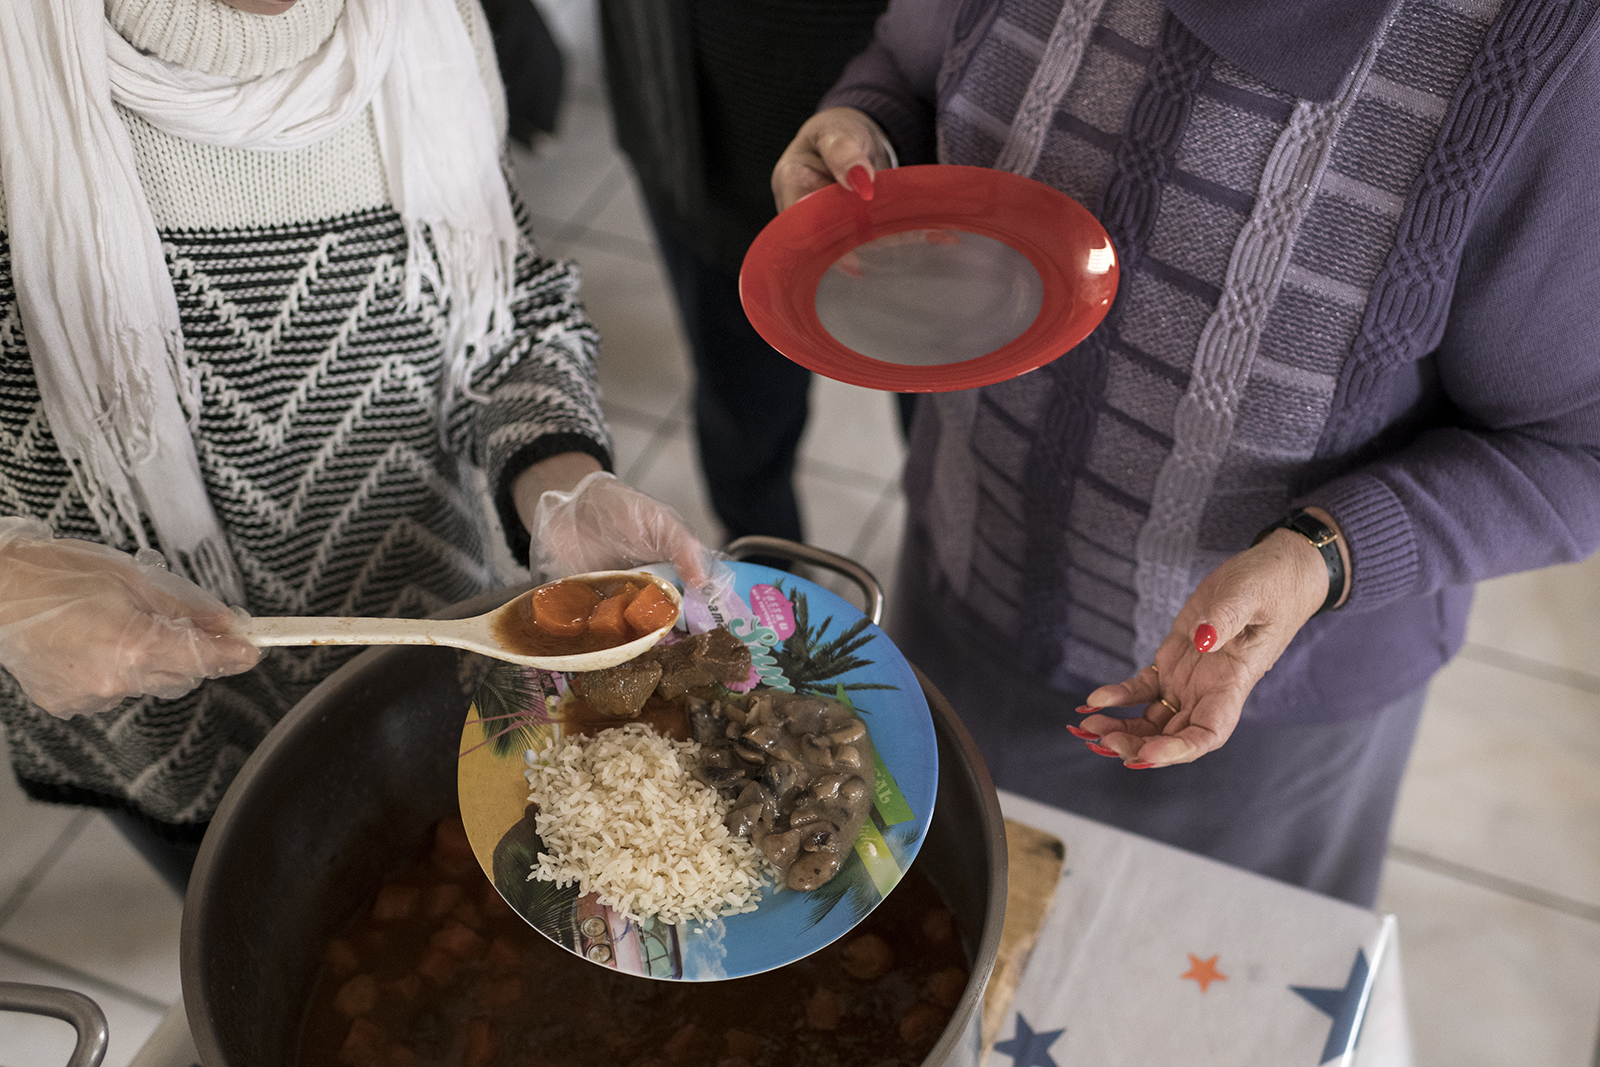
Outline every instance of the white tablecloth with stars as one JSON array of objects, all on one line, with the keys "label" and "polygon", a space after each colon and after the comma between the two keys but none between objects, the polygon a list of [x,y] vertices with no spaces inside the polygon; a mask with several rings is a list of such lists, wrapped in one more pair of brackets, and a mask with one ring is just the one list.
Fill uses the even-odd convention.
[{"label": "white tablecloth with stars", "polygon": [[1000,801],[1007,818],[1051,832],[1066,845],[1066,864],[1052,907],[986,1067],[1412,1067],[1395,919],[1288,885],[1003,792]]}]

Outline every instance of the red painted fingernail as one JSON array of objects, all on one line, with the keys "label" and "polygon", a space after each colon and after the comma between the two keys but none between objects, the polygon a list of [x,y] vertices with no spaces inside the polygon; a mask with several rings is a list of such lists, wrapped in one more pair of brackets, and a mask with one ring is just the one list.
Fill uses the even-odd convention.
[{"label": "red painted fingernail", "polygon": [[857,164],[847,172],[847,180],[850,187],[863,201],[873,200],[875,193],[873,182],[865,166]]},{"label": "red painted fingernail", "polygon": [[1194,635],[1194,644],[1198,651],[1205,653],[1215,646],[1218,636],[1216,629],[1210,623],[1201,623],[1197,628]]},{"label": "red painted fingernail", "polygon": [[1081,739],[1098,741],[1101,735],[1096,734],[1084,729],[1074,726],[1070,726],[1065,727],[1070,734]]},{"label": "red painted fingernail", "polygon": [[1101,744],[1090,742],[1085,746],[1091,751],[1104,756],[1120,758],[1119,754],[1112,749]]},{"label": "red painted fingernail", "polygon": [[1090,714],[1102,710],[1102,708],[1088,705],[1087,704],[1078,707],[1074,710],[1079,714]]},{"label": "red painted fingernail", "polygon": [[1148,769],[1156,766],[1152,762],[1128,762],[1123,765],[1129,769]]}]

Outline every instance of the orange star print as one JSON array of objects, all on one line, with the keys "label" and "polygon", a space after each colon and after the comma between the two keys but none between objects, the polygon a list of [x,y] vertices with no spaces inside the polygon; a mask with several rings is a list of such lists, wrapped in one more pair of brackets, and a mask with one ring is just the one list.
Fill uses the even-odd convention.
[{"label": "orange star print", "polygon": [[1227,981],[1227,976],[1218,970],[1216,965],[1219,955],[1214,955],[1208,959],[1202,960],[1191,952],[1188,956],[1191,964],[1190,970],[1179,977],[1183,979],[1194,979],[1199,985],[1202,993],[1206,992],[1210,983],[1216,981]]}]

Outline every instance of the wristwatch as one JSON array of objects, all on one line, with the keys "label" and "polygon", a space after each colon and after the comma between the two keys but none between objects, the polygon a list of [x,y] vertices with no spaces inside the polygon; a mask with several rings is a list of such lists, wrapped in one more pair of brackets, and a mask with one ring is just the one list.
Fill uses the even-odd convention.
[{"label": "wristwatch", "polygon": [[1267,527],[1257,534],[1252,544],[1258,544],[1276,529],[1289,529],[1305,537],[1320,553],[1327,568],[1329,583],[1327,596],[1314,615],[1331,610],[1343,597],[1348,580],[1338,542],[1339,536],[1331,527],[1304,509],[1297,509],[1281,520]]}]

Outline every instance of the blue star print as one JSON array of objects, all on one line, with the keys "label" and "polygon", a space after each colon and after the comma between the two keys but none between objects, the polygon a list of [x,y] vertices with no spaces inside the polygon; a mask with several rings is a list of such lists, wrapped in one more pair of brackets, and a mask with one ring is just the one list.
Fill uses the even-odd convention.
[{"label": "blue star print", "polygon": [[1064,1029],[1035,1033],[1019,1013],[1017,1017],[1015,1037],[995,1044],[994,1050],[1012,1057],[1014,1067],[1059,1067],[1048,1052],[1050,1046],[1064,1033]]},{"label": "blue star print", "polygon": [[1354,1048],[1358,1039],[1369,966],[1363,951],[1359,948],[1345,987],[1341,988],[1319,988],[1290,986],[1292,990],[1333,1020],[1319,1063],[1326,1063]]}]

